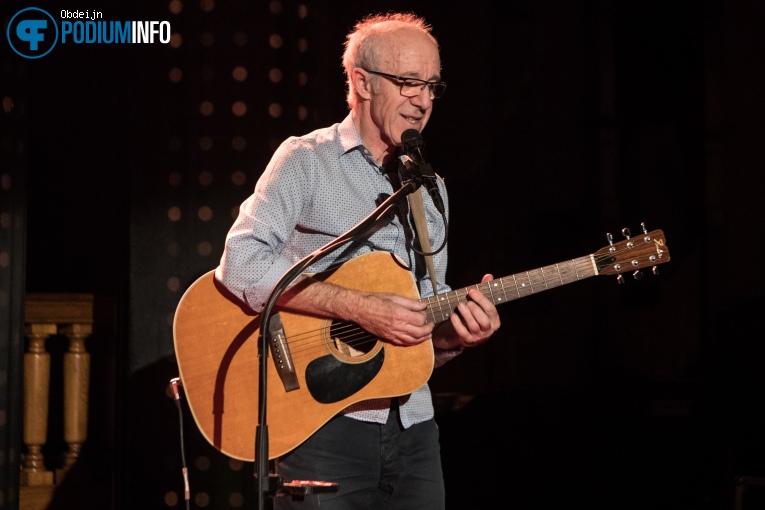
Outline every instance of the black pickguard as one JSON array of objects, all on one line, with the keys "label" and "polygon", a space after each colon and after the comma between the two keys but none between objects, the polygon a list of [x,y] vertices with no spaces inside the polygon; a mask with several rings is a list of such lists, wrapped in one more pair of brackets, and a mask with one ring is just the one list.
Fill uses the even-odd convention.
[{"label": "black pickguard", "polygon": [[306,369],[306,381],[309,392],[317,402],[326,404],[340,401],[363,389],[379,372],[383,365],[385,349],[381,349],[374,357],[365,362],[359,363],[344,363],[330,354],[316,359],[309,363]]}]

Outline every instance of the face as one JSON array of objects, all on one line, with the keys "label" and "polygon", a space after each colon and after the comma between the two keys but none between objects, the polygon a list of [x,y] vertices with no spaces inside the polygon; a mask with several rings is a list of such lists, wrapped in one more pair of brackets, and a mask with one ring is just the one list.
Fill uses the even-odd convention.
[{"label": "face", "polygon": [[[427,86],[416,97],[406,97],[400,94],[401,83],[382,76],[375,76],[368,105],[369,120],[372,125],[371,131],[378,137],[380,143],[389,147],[401,146],[401,133],[412,128],[422,132],[431,114],[433,103]],[[399,76],[410,77],[428,81],[440,81],[440,59],[437,47],[424,33],[410,29],[402,29],[391,33],[381,45],[379,69],[372,70]]]}]

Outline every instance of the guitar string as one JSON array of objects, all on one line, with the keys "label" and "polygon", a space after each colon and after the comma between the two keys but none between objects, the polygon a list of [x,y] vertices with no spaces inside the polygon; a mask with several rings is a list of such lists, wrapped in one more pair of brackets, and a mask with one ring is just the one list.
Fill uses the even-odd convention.
[{"label": "guitar string", "polygon": [[[533,287],[543,285],[545,290],[595,275],[589,255],[580,258],[501,278],[493,281],[501,283],[501,288],[492,290],[492,282],[481,283],[441,295],[420,299],[429,303],[426,312],[428,322],[432,322],[440,315],[441,321],[447,320],[460,302],[466,302],[469,290],[475,288],[495,302],[505,302],[536,293]],[[291,355],[295,357],[307,355],[312,359],[312,353],[316,350],[325,351],[328,327],[324,326],[320,328],[291,335],[288,339]],[[358,347],[378,338],[363,329],[358,324],[348,321],[328,321],[332,326],[332,338],[351,348]],[[599,255],[592,255],[597,264],[634,248],[633,247]],[[569,282],[562,282],[563,277],[569,278],[573,274],[577,276]],[[529,288],[519,287],[518,279],[522,280],[522,284],[528,282]],[[561,264],[570,264],[572,266],[561,269]],[[501,299],[496,300],[495,295],[502,295]],[[551,271],[549,275],[545,273],[546,269]]]},{"label": "guitar string", "polygon": [[[325,325],[324,327],[291,335],[288,340],[290,345],[290,352],[293,357],[308,355],[313,359],[312,353],[316,350],[326,351],[326,339],[330,336],[325,334],[329,328]],[[377,338],[363,329],[355,323],[347,321],[332,321],[328,320],[332,324],[332,338],[337,339],[339,343],[354,348]],[[430,322],[434,321],[435,317],[440,314],[446,320],[456,307],[459,302],[466,302],[468,293],[471,288],[476,288],[486,295],[490,290],[490,283],[482,283],[471,287],[451,292],[440,296],[445,298],[449,312],[443,312],[444,301],[430,302],[426,313]],[[519,294],[515,283],[505,287],[501,292],[506,300],[516,299],[516,296],[507,297],[508,294]],[[592,264],[589,260],[572,261],[579,267],[575,270],[582,272]],[[557,279],[550,276],[546,277],[541,278],[527,277],[525,281],[531,281],[533,285],[540,285],[544,278]],[[434,296],[423,298],[423,301],[431,301]]]}]

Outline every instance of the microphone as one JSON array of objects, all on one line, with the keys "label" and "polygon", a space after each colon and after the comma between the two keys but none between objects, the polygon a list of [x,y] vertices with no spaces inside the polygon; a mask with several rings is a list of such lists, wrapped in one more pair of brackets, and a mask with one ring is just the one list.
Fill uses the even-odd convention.
[{"label": "microphone", "polygon": [[401,138],[403,151],[411,160],[414,164],[415,170],[418,174],[430,195],[433,202],[441,214],[445,214],[445,209],[436,180],[437,178],[430,164],[426,162],[425,151],[425,143],[420,133],[415,129],[407,129],[402,133]]}]

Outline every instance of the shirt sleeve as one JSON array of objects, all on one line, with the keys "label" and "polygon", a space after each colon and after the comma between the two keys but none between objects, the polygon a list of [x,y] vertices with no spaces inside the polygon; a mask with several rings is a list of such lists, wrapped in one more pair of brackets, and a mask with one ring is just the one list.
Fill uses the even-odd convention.
[{"label": "shirt sleeve", "polygon": [[446,350],[442,349],[434,348],[434,368],[439,368],[459,355],[464,351],[464,346],[460,346],[460,347],[453,349]]},{"label": "shirt sleeve", "polygon": [[301,211],[305,205],[305,200],[310,200],[312,185],[311,171],[314,161],[311,148],[303,141],[296,138],[286,139],[275,153],[266,169],[258,181],[253,194],[240,206],[239,214],[227,236],[221,263],[216,270],[216,278],[230,291],[245,302],[256,312],[261,312],[268,297],[277,282],[296,262],[282,251],[294,230]]}]

